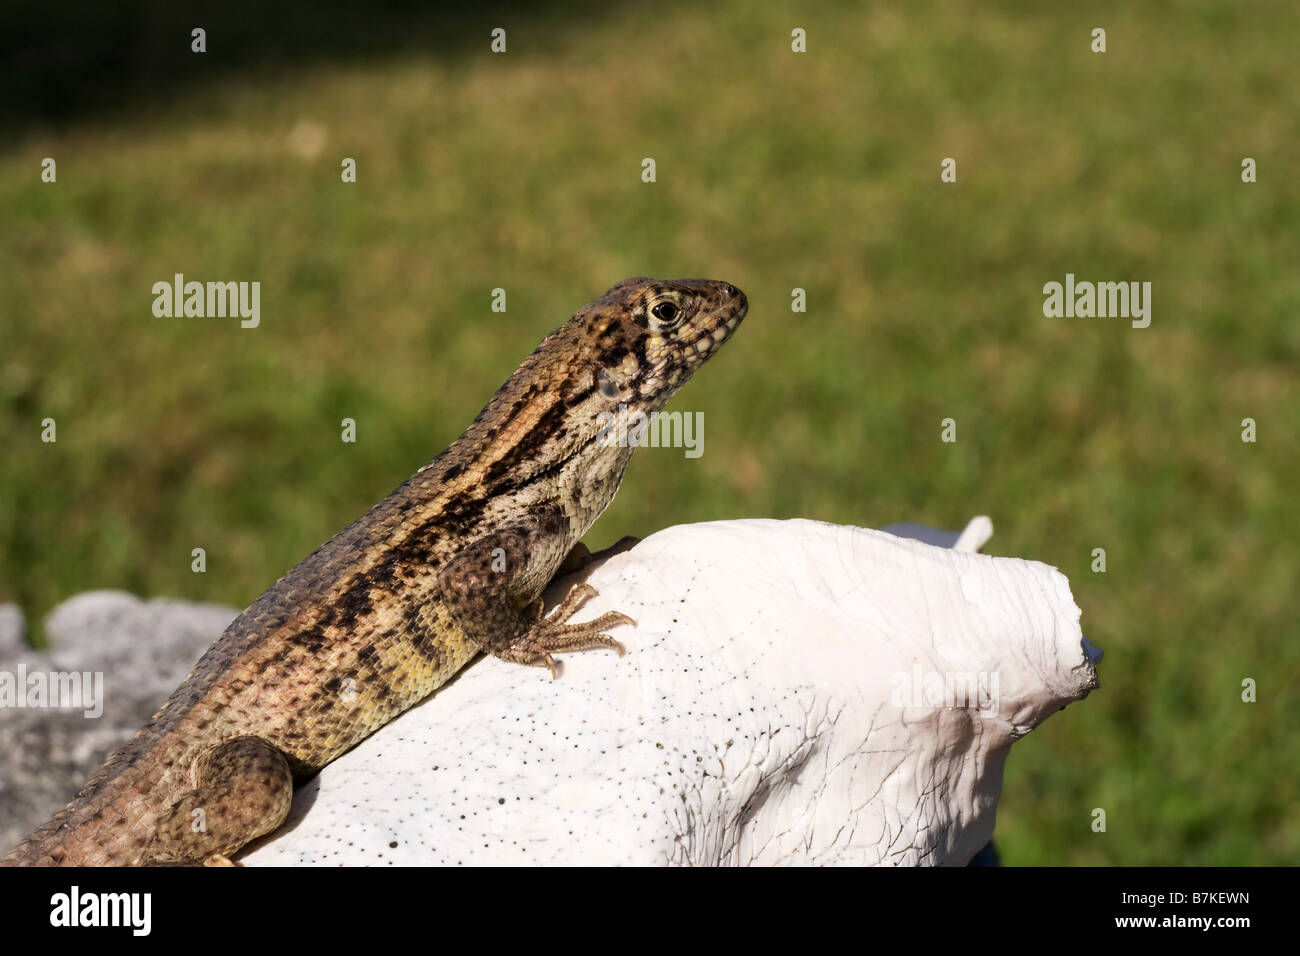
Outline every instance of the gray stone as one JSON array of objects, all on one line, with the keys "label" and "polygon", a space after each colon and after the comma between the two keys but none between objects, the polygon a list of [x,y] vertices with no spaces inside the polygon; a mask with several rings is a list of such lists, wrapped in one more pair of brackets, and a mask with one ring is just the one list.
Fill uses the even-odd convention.
[{"label": "gray stone", "polygon": [[145,601],[124,592],[98,591],[77,595],[55,608],[45,620],[50,650],[34,652],[22,641],[5,640],[5,627],[14,618],[0,609],[0,671],[15,675],[80,674],[84,694],[77,706],[32,706],[0,707],[0,738],[7,744],[0,748],[0,855],[72,799],[87,778],[143,725],[187,675],[199,657],[238,613],[233,608],[164,599]]}]

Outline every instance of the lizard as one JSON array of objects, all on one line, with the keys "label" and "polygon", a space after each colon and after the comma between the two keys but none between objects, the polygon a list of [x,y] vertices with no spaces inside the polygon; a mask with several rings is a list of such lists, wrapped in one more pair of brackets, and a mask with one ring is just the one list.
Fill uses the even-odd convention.
[{"label": "lizard", "polygon": [[725,281],[625,279],[582,308],[536,347],[458,439],[383,500],[279,579],[231,623],[147,724],[94,774],[72,802],[2,859],[0,865],[227,865],[250,842],[281,827],[290,809],[294,787],[445,683],[482,651],[512,663],[547,667],[557,676],[556,654],[600,648],[625,651],[605,630],[635,622],[615,610],[579,624],[567,621],[596,591],[576,583],[550,615],[543,616],[541,593],[562,566],[590,555],[579,540],[612,501],[636,443],[626,434],[637,413],[656,413],[730,336],[749,309],[745,294]]}]

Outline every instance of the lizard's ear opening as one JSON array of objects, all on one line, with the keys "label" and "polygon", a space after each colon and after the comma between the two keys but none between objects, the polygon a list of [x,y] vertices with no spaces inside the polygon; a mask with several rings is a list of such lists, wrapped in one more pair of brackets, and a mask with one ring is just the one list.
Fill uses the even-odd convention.
[{"label": "lizard's ear opening", "polygon": [[597,389],[602,396],[608,399],[614,399],[620,397],[624,390],[603,368],[596,374]]},{"label": "lizard's ear opening", "polygon": [[631,400],[635,392],[633,382],[626,367],[615,366],[610,368],[599,369],[596,374],[596,389],[602,397],[610,401],[626,402]]}]

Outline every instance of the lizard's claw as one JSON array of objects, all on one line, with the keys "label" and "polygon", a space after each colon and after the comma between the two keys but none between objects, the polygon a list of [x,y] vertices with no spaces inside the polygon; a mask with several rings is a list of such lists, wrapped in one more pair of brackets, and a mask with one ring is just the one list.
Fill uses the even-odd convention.
[{"label": "lizard's claw", "polygon": [[605,647],[615,650],[621,658],[626,652],[625,647],[603,631],[619,625],[634,625],[635,621],[622,613],[611,611],[600,615],[591,621],[574,624],[566,623],[571,616],[598,593],[590,584],[582,583],[572,587],[564,599],[549,616],[542,618],[534,610],[538,602],[528,609],[527,617],[533,619],[531,626],[515,640],[501,650],[487,648],[495,655],[508,661],[547,667],[553,679],[559,678],[562,669],[554,654]]}]

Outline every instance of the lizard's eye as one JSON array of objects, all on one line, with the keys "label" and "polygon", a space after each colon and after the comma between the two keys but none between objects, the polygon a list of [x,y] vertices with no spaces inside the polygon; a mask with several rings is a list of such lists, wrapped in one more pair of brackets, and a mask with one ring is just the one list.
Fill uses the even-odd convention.
[{"label": "lizard's eye", "polygon": [[663,323],[670,324],[674,322],[680,314],[680,310],[673,303],[665,301],[655,305],[651,311],[653,315]]}]

